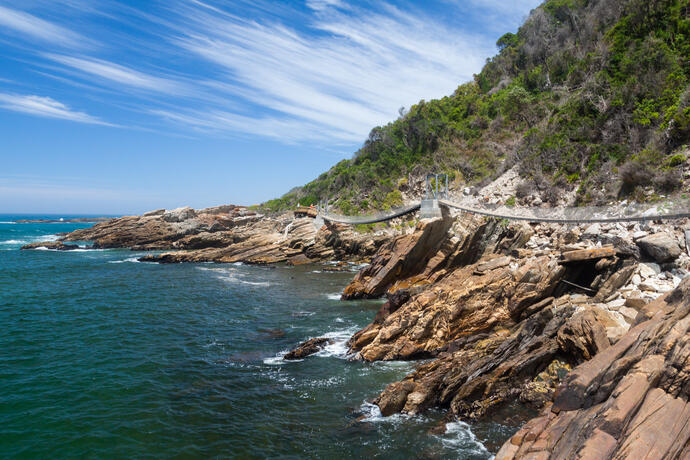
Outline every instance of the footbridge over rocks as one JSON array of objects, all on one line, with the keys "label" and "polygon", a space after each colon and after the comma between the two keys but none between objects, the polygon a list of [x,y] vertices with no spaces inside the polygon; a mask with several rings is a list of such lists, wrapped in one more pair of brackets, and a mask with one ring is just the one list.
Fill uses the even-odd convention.
[{"label": "footbridge over rocks", "polygon": [[420,218],[435,217],[441,217],[441,207],[453,208],[463,212],[501,219],[539,223],[550,223],[571,224],[594,223],[637,222],[690,218],[690,207],[680,208],[673,206],[653,206],[649,207],[637,206],[534,208],[520,208],[497,205],[493,206],[479,206],[474,203],[466,203],[445,199],[426,204],[426,200],[410,203],[404,206],[375,214],[355,216],[346,216],[324,212],[320,212],[319,216],[325,221],[354,225],[359,224],[369,224],[387,221],[421,210]]},{"label": "footbridge over rocks", "polygon": [[441,207],[452,208],[463,212],[501,219],[532,222],[571,224],[594,223],[637,222],[690,218],[690,203],[688,199],[651,204],[628,204],[624,202],[616,205],[595,207],[555,207],[551,208],[519,207],[483,204],[476,201],[452,199],[448,197],[447,178],[442,175],[428,175],[427,180],[426,195],[424,199],[387,211],[369,215],[355,216],[346,216],[329,213],[327,207],[319,207],[318,217],[325,221],[356,225],[382,222],[391,220],[420,210],[420,218],[440,217],[442,213]]}]

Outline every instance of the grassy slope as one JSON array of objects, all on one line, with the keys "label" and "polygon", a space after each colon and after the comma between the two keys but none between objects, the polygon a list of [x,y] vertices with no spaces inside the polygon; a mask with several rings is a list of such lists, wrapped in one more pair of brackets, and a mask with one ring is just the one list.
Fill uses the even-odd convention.
[{"label": "grassy slope", "polygon": [[652,184],[658,191],[670,191],[680,183],[675,165],[682,160],[670,154],[690,139],[690,2],[686,0],[548,0],[532,12],[517,34],[508,33],[498,40],[499,54],[489,60],[473,81],[459,86],[453,94],[438,100],[420,102],[394,122],[373,129],[361,149],[349,160],[344,160],[305,186],[296,188],[280,198],[264,204],[273,211],[293,206],[298,201],[306,205],[327,197],[346,214],[398,205],[409,175],[417,177],[428,172],[447,172],[456,185],[479,183],[517,163],[526,183],[551,202],[565,189],[577,187],[579,203],[600,203],[623,194],[636,194],[636,186]]}]

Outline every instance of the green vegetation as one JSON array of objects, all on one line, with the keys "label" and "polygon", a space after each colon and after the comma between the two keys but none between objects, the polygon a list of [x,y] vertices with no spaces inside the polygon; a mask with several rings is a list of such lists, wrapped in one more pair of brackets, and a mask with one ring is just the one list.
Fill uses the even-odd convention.
[{"label": "green vegetation", "polygon": [[374,128],[352,159],[341,161],[313,181],[263,205],[270,210],[286,209],[298,203],[309,205],[327,197],[346,215],[393,207],[402,203],[402,192],[429,172],[447,173],[454,186],[481,183],[517,163],[521,175],[536,185],[544,200],[555,201],[562,189],[577,189],[579,202],[603,202],[622,193],[632,193],[640,184],[653,186],[659,191],[674,190],[680,183],[674,168],[686,161],[684,156],[672,156],[676,149],[690,140],[690,7],[687,0],[548,0],[535,10],[516,34],[508,32],[496,41],[499,53],[488,61],[473,81],[460,85],[452,95],[436,100],[419,102],[390,124]]}]

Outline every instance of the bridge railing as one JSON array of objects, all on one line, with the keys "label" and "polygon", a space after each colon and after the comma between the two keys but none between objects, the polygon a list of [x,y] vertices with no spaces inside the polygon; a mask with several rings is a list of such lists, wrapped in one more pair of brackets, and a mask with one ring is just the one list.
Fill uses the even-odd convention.
[{"label": "bridge railing", "polygon": [[[636,222],[690,218],[690,198],[670,200],[660,203],[619,203],[609,206],[559,207],[544,208],[540,207],[513,207],[497,204],[493,205],[470,200],[451,199],[438,199],[439,204],[466,212],[490,217],[522,221],[569,224],[590,223]],[[420,208],[420,202],[415,202],[398,208],[369,215],[357,216],[346,216],[328,213],[319,214],[326,221],[350,224],[366,224],[387,221],[415,211]]]},{"label": "bridge railing", "polygon": [[676,219],[690,217],[690,199],[680,199],[658,203],[620,203],[608,206],[558,207],[548,208],[526,207],[511,207],[503,205],[493,205],[461,200],[446,199],[438,201],[443,205],[470,213],[511,220],[519,220],[532,222],[571,223],[589,223],[638,222],[658,220]]}]

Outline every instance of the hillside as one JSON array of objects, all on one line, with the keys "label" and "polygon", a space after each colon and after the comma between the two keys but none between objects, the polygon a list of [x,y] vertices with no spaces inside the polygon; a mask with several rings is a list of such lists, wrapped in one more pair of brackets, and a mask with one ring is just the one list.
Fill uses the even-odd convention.
[{"label": "hillside", "polygon": [[428,171],[449,173],[453,189],[484,184],[516,164],[522,180],[518,195],[536,194],[545,202],[556,203],[565,192],[574,192],[576,204],[601,204],[616,198],[629,197],[642,201],[680,189],[683,180],[679,165],[687,161],[684,147],[690,137],[690,1],[684,0],[547,0],[532,12],[516,33],[506,33],[497,42],[498,52],[470,82],[460,85],[453,94],[438,100],[420,101],[389,124],[374,128],[352,159],[341,161],[313,181],[263,205],[275,211],[300,204],[312,204],[325,197],[347,214],[399,205]]}]

